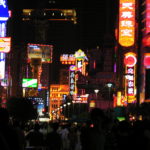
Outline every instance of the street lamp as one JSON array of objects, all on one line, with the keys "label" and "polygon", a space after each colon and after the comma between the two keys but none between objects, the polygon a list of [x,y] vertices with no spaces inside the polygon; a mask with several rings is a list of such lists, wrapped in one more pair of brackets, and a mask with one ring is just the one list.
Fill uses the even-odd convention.
[{"label": "street lamp", "polygon": [[72,104],[69,102],[67,103],[68,107],[68,120],[69,118],[69,106]]},{"label": "street lamp", "polygon": [[68,105],[64,104],[63,103],[64,111],[64,118],[65,120],[65,116],[66,108],[64,108]]},{"label": "street lamp", "polygon": [[94,91],[96,95],[96,108],[97,106],[97,102],[98,98],[97,100],[97,95],[99,91],[99,89],[95,89]]},{"label": "street lamp", "polygon": [[114,85],[111,83],[107,83],[107,85],[109,92],[109,103],[110,105],[111,97],[111,87]]}]

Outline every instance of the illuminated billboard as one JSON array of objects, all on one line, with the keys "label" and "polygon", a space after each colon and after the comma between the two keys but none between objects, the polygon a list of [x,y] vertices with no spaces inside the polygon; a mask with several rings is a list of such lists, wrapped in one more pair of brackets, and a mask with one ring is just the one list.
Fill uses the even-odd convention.
[{"label": "illuminated billboard", "polygon": [[122,46],[126,47],[133,46],[135,41],[135,0],[120,0],[119,9],[119,44]]},{"label": "illuminated billboard", "polygon": [[22,81],[22,87],[27,88],[37,88],[38,83],[37,85],[37,79],[27,79],[23,78]]},{"label": "illuminated billboard", "polygon": [[136,57],[134,53],[127,53],[125,56],[124,60],[124,64],[127,66],[131,67],[135,65],[137,62],[137,61]]},{"label": "illuminated billboard", "polygon": [[6,35],[6,22],[0,22],[0,37],[5,37]]},{"label": "illuminated billboard", "polygon": [[11,42],[11,38],[9,37],[0,37],[0,52],[6,53],[10,52]]},{"label": "illuminated billboard", "polygon": [[86,94],[84,95],[76,96],[73,100],[72,102],[75,103],[87,103],[88,97],[88,95]]},{"label": "illuminated billboard", "polygon": [[5,75],[5,57],[4,53],[0,53],[0,79],[4,79]]},{"label": "illuminated billboard", "polygon": [[137,61],[136,54],[134,53],[128,52],[130,53],[126,53],[125,56],[124,60],[125,66],[125,91],[127,103],[134,103],[136,100],[135,95],[136,97],[136,86],[135,88],[136,83],[134,82],[136,82],[135,77],[136,65]]},{"label": "illuminated billboard", "polygon": [[150,0],[146,0],[146,8],[145,12],[146,16],[146,34],[150,32]]},{"label": "illuminated billboard", "polygon": [[75,62],[76,58],[75,58],[74,54],[63,54],[60,56],[60,60],[62,64],[75,64]]},{"label": "illuminated billboard", "polygon": [[76,85],[75,74],[75,70],[70,70],[69,73],[69,83],[70,91],[70,95],[72,95],[73,96],[76,92]]},{"label": "illuminated billboard", "polygon": [[75,52],[75,58],[79,60],[81,59],[85,59],[86,55],[85,56],[84,50],[83,52],[80,48],[79,50]]},{"label": "illuminated billboard", "polygon": [[7,21],[9,17],[8,9],[7,2],[6,0],[0,0],[0,21]]},{"label": "illuminated billboard", "polygon": [[44,63],[52,63],[52,56],[53,46],[51,45],[34,44],[28,44],[27,51],[28,49],[28,62],[30,62],[32,58],[41,58],[43,64]]}]

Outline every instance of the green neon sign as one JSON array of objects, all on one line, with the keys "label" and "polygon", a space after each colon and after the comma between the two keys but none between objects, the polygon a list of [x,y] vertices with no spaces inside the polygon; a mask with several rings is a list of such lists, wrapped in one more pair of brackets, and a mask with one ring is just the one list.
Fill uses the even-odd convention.
[{"label": "green neon sign", "polygon": [[23,78],[22,83],[22,87],[33,88],[37,88],[38,83],[37,85],[37,79],[27,79]]}]

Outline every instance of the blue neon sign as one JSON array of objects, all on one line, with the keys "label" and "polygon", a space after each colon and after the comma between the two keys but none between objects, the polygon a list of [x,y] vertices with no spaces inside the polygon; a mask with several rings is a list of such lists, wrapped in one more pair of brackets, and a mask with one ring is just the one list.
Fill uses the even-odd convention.
[{"label": "blue neon sign", "polygon": [[7,2],[6,0],[0,0],[0,21],[7,21],[9,17],[8,9]]}]

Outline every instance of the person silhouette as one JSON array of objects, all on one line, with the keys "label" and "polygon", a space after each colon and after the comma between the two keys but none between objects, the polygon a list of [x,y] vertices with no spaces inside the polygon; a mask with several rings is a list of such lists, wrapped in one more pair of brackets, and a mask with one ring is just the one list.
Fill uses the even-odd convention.
[{"label": "person silhouette", "polygon": [[90,113],[91,121],[91,125],[87,128],[81,132],[81,142],[82,150],[104,150],[105,144],[105,136],[103,128],[103,124],[105,119],[104,111],[99,108],[93,108]]},{"label": "person silhouette", "polygon": [[53,131],[49,132],[46,137],[45,143],[48,149],[49,150],[61,150],[62,146],[62,142],[61,137],[59,133],[57,131],[59,127],[59,123],[53,123],[51,124]]},{"label": "person silhouette", "polygon": [[0,144],[1,142],[0,147],[0,149],[5,150],[19,150],[21,149],[20,146],[19,140],[16,132],[13,127],[9,124],[9,114],[7,110],[7,109],[4,108],[0,108]]}]

